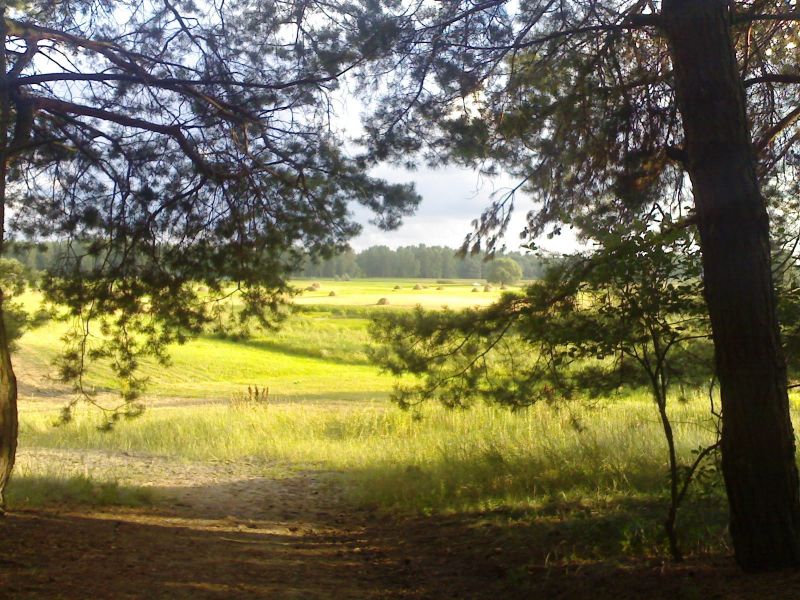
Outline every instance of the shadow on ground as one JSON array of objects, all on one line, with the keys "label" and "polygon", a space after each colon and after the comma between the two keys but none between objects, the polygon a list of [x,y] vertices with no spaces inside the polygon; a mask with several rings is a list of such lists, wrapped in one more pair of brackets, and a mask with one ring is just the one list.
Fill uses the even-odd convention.
[{"label": "shadow on ground", "polygon": [[[236,599],[240,598],[299,599],[518,599],[713,599],[800,598],[800,573],[785,573],[754,576],[741,575],[728,557],[707,557],[676,566],[659,560],[593,561],[561,556],[554,561],[554,548],[563,547],[563,539],[548,539],[553,524],[519,519],[505,526],[474,517],[388,517],[372,511],[347,509],[321,474],[304,473],[284,479],[252,478],[195,486],[165,486],[153,491],[170,503],[148,507],[100,509],[68,507],[11,512],[0,524],[0,598],[15,600],[58,598]],[[590,515],[583,518],[587,527],[597,526]]]}]

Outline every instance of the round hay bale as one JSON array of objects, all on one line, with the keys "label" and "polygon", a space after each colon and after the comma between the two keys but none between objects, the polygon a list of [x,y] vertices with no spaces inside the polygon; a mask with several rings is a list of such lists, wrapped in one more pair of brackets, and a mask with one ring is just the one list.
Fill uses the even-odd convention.
[{"label": "round hay bale", "polygon": [[484,286],[484,292],[488,292],[492,291],[492,286],[487,284],[487,285]]},{"label": "round hay bale", "polygon": [[423,289],[421,285],[420,284],[416,284],[413,288],[415,290],[421,290]]},{"label": "round hay bale", "polygon": [[383,297],[377,301],[377,305],[382,306],[389,305],[389,301],[387,298]]},{"label": "round hay bale", "polygon": [[400,290],[401,288],[401,286],[399,285],[395,285],[393,289],[396,290]]},{"label": "round hay bale", "polygon": [[443,286],[442,286],[438,286],[436,289],[440,291],[445,289],[444,288]]},{"label": "round hay bale", "polygon": [[328,295],[329,297],[333,297],[336,296],[336,292],[332,290],[333,291],[330,291]]},{"label": "round hay bale", "polygon": [[479,292],[479,289],[477,287],[473,287],[471,291],[474,292]]},{"label": "round hay bale", "polygon": [[310,287],[311,289],[316,290],[320,289],[321,287],[320,283],[316,282],[313,282]]}]

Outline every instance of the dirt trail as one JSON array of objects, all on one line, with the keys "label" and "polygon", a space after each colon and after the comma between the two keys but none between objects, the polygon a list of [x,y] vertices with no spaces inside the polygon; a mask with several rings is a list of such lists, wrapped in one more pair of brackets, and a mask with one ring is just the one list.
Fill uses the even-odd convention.
[{"label": "dirt trail", "polygon": [[[180,463],[165,458],[100,451],[37,450],[22,450],[19,460],[57,464],[69,471],[94,473],[113,472],[121,483],[152,487],[162,501],[143,509],[68,509],[12,512],[0,525],[4,542],[0,557],[0,596],[16,599],[39,598],[257,598],[284,599],[459,597],[457,581],[447,596],[434,596],[418,570],[424,556],[409,554],[397,540],[398,524],[367,511],[349,511],[324,473],[296,472],[276,477],[260,476],[265,470],[245,463],[196,464]],[[446,577],[434,586],[447,586]]]},{"label": "dirt trail", "polygon": [[[646,561],[618,564],[577,561],[547,564],[556,541],[537,543],[536,523],[497,526],[465,517],[400,519],[348,508],[326,473],[292,471],[277,477],[264,476],[265,467],[242,463],[204,464],[180,463],[165,458],[96,451],[39,450],[22,450],[21,460],[47,461],[77,472],[111,470],[122,482],[153,487],[161,501],[145,508],[92,510],[78,507],[13,512],[0,521],[0,600],[169,599],[427,599],[632,599],[636,598],[707,599],[800,598],[800,574],[792,573],[747,577],[737,571],[728,557],[678,566]],[[506,535],[512,527],[522,528],[515,537]]]}]

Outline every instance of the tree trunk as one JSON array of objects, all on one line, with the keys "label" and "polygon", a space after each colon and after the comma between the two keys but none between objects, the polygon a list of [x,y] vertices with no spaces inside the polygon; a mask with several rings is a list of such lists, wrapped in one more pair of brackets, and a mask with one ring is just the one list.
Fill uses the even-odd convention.
[{"label": "tree trunk", "polygon": [[[12,368],[9,343],[4,320],[4,293],[0,289],[0,513],[5,511],[5,493],[7,484],[15,462],[18,432],[17,395],[16,379]],[[4,50],[0,55],[0,76],[3,80],[2,91],[0,95],[0,255],[4,249],[5,229],[6,184],[9,158],[9,147],[8,131],[11,121],[10,99],[7,84],[8,66]],[[5,3],[0,1],[0,37],[4,44],[7,37],[5,21]]]},{"label": "tree trunk", "polygon": [[2,300],[2,292],[0,292],[0,512],[5,511],[5,489],[14,465],[16,451],[18,430],[17,399],[17,390],[16,379],[12,368],[8,340],[3,319]]},{"label": "tree trunk", "polygon": [[678,104],[683,121],[688,171],[693,187],[703,261],[705,296],[711,321],[723,411],[722,464],[730,509],[730,530],[738,563],[746,570],[766,570],[800,565],[800,498],[793,431],[789,411],[785,362],[781,351],[771,267],[768,214],[759,187],[743,89],[731,38],[729,3],[722,0],[662,0],[662,18],[670,47]]}]

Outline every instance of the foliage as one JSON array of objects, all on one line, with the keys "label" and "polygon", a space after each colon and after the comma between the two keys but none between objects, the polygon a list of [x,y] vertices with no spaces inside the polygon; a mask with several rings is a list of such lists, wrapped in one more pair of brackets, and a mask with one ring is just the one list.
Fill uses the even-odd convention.
[{"label": "foliage", "polygon": [[488,266],[486,278],[488,282],[509,285],[515,283],[521,279],[523,274],[522,268],[514,259],[506,257],[493,259]]},{"label": "foliage", "polygon": [[[403,247],[393,250],[386,246],[374,246],[358,252],[347,251],[319,263],[307,263],[297,274],[304,277],[324,277],[349,276],[406,278],[411,277],[434,278],[438,279],[459,278],[479,279],[487,276],[492,266],[487,256],[475,255],[462,255],[453,248],[420,245]],[[521,266],[525,279],[535,279],[540,278],[548,264],[558,260],[553,256],[514,252],[504,252],[501,256],[511,258]]]},{"label": "foliage", "polygon": [[46,316],[40,313],[36,315],[29,314],[23,305],[17,299],[26,291],[27,285],[28,273],[22,264],[14,259],[0,258],[0,290],[2,290],[2,297],[4,309],[3,314],[6,330],[6,334],[11,344],[12,349],[16,348],[16,342],[30,325],[39,323]]},{"label": "foliage", "polygon": [[681,341],[694,342],[692,352],[674,356],[675,362],[663,375],[691,384],[708,378],[713,371],[707,359],[694,354],[708,334],[699,291],[700,282],[696,254],[684,255],[692,240],[677,232],[663,234],[642,230],[615,235],[617,241],[606,240],[615,250],[551,270],[545,279],[530,286],[523,295],[508,293],[490,307],[462,310],[429,311],[419,308],[411,313],[375,314],[370,332],[377,343],[372,356],[392,374],[413,373],[420,384],[399,388],[395,399],[407,406],[432,397],[450,406],[460,406],[477,397],[517,407],[558,397],[572,398],[584,392],[596,397],[622,385],[653,385],[640,367],[669,351],[682,349]]},{"label": "foliage", "polygon": [[329,15],[323,5],[274,2],[125,2],[105,0],[90,5],[76,0],[58,3],[36,0],[2,9],[0,20],[5,46],[3,77],[2,127],[9,194],[3,200],[8,221],[4,228],[13,238],[30,243],[58,239],[59,256],[40,284],[45,294],[75,324],[60,362],[60,375],[88,397],[83,381],[89,360],[107,359],[122,385],[123,412],[133,416],[142,408],[135,402],[146,381],[135,373],[145,355],[167,362],[167,346],[197,332],[212,317],[213,302],[236,292],[245,306],[239,315],[268,327],[279,321],[290,291],[285,278],[307,258],[324,258],[342,250],[360,227],[350,217],[349,203],[358,202],[373,210],[378,226],[395,228],[419,201],[411,185],[390,184],[365,174],[364,163],[344,153],[343,146],[331,132],[327,108],[339,75],[359,65],[374,43],[375,33],[364,29],[357,14]]},{"label": "foliage", "polygon": [[[434,164],[451,161],[480,169],[488,175],[503,173],[514,175],[519,183],[498,192],[496,200],[475,223],[475,232],[465,241],[465,248],[492,250],[497,247],[520,192],[534,200],[523,235],[531,244],[541,232],[558,235],[565,225],[590,238],[593,222],[613,220],[628,222],[670,210],[676,219],[685,200],[685,161],[669,49],[663,32],[664,16],[650,3],[632,0],[612,4],[590,1],[512,3],[508,0],[494,0],[482,3],[450,2],[436,6],[414,1],[400,15],[390,1],[383,4],[381,18],[394,22],[403,33],[391,52],[373,65],[373,73],[389,80],[374,97],[365,138],[374,157],[412,162],[422,157]],[[794,186],[796,158],[791,149],[798,136],[793,86],[800,83],[795,21],[800,17],[776,0],[754,1],[731,2],[732,40],[739,56],[762,182]]]},{"label": "foliage", "polygon": [[694,387],[709,380],[713,373],[709,330],[702,299],[699,263],[693,238],[680,230],[625,229],[605,233],[604,247],[614,249],[601,258],[553,269],[545,280],[528,288],[525,296],[508,295],[490,308],[431,314],[420,309],[411,315],[395,314],[375,317],[371,332],[378,345],[372,357],[393,374],[415,374],[417,383],[398,384],[394,398],[405,408],[434,397],[449,407],[467,405],[472,397],[505,404],[514,408],[588,395],[598,397],[626,386],[647,388],[658,409],[669,452],[671,505],[666,527],[674,557],[681,558],[675,527],[677,511],[696,469],[702,465],[710,452],[706,450],[685,470],[678,464],[672,427],[667,410],[668,393],[678,384]]},{"label": "foliage", "polygon": [[[697,244],[702,251],[704,296],[714,326],[715,362],[726,420],[721,439],[737,560],[747,569],[772,569],[800,564],[798,472],[792,457],[794,451],[771,268],[769,224],[764,189],[796,190],[797,146],[800,136],[796,91],[800,78],[796,5],[776,0],[718,2],[713,0],[517,2],[499,0],[479,3],[464,1],[431,4],[421,1],[403,9],[402,17],[391,4],[386,9],[402,27],[401,43],[374,71],[391,74],[374,101],[365,136],[373,158],[411,162],[422,153],[430,163],[453,161],[479,168],[486,174],[511,173],[518,183],[501,193],[474,224],[474,233],[465,239],[464,250],[493,252],[509,223],[518,191],[535,200],[522,235],[533,244],[539,234],[557,235],[566,224],[587,242],[597,243],[597,261],[618,249],[606,233],[629,228],[634,232],[698,225]],[[451,337],[422,327],[425,336],[418,346],[434,360],[460,353],[473,356],[450,369],[453,380],[469,382],[464,388],[504,394],[506,385],[523,390],[523,396],[546,395],[547,360],[531,359],[532,365],[512,364],[513,350],[499,360],[502,332],[531,306],[541,302],[563,312],[559,302],[537,297],[524,303],[505,302],[504,311],[471,315],[490,320],[485,332]],[[386,361],[392,368],[407,358],[411,369],[419,365],[409,344]],[[440,376],[441,387],[427,388],[451,401],[456,384]],[[499,384],[486,382],[491,360],[501,361]],[[507,375],[516,370],[541,374],[534,383]],[[539,339],[537,314],[526,315]],[[693,204],[686,202],[690,179]],[[492,351],[473,350],[475,342]],[[402,334],[387,327],[398,341]]]}]

